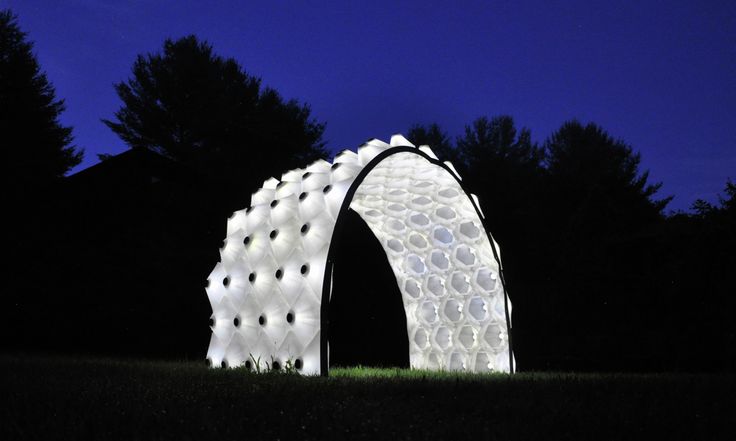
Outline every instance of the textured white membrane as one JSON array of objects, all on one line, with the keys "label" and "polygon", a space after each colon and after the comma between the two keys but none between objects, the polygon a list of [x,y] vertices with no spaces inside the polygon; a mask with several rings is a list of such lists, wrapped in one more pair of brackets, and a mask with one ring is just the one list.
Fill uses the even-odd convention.
[{"label": "textured white membrane", "polygon": [[[402,294],[408,330],[411,368],[507,372],[511,371],[507,329],[505,296],[492,246],[472,201],[459,184],[459,177],[448,162],[450,171],[439,165],[429,147],[423,146],[412,152],[405,149],[414,145],[398,134],[388,144],[372,139],[354,152],[347,150],[335,157],[333,164],[320,160],[303,169],[290,170],[278,180],[271,178],[252,196],[250,208],[233,213],[227,224],[227,235],[219,261],[208,278],[207,294],[212,307],[212,335],[207,357],[214,366],[247,366],[291,363],[304,374],[319,374],[321,370],[320,310],[330,242],[341,207],[356,177],[370,163],[368,170],[348,203],[365,221],[384,248]],[[379,163],[370,161],[383,153]]]}]

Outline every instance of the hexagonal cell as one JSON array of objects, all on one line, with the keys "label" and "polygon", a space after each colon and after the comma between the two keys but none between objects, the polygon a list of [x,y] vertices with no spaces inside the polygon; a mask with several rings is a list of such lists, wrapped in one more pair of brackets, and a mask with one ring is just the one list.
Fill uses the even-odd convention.
[{"label": "hexagonal cell", "polygon": [[466,222],[461,224],[459,229],[461,234],[466,237],[470,239],[477,239],[480,235],[480,229],[472,222]]},{"label": "hexagonal cell", "polygon": [[408,194],[407,191],[400,189],[393,189],[395,190],[388,191],[385,195],[386,199],[392,201],[399,201],[403,200],[406,195]]},{"label": "hexagonal cell", "polygon": [[400,213],[406,210],[406,208],[403,204],[394,203],[387,206],[388,210],[394,213]]},{"label": "hexagonal cell", "polygon": [[466,294],[469,290],[470,286],[464,274],[459,272],[454,272],[451,277],[451,285],[453,289],[457,292],[461,294]]},{"label": "hexagonal cell", "polygon": [[488,292],[495,290],[496,286],[496,281],[497,277],[496,274],[486,267],[482,267],[476,271],[475,276],[475,280],[479,287]]},{"label": "hexagonal cell", "polygon": [[489,313],[486,303],[481,297],[475,296],[470,299],[468,303],[468,315],[475,320],[479,322],[484,320],[488,317]]},{"label": "hexagonal cell", "polygon": [[439,277],[435,275],[430,275],[427,279],[426,285],[429,292],[437,297],[443,297],[446,293],[446,292],[443,280]]},{"label": "hexagonal cell", "polygon": [[421,206],[426,206],[432,203],[432,200],[424,196],[420,196],[416,198],[415,198],[411,201],[414,205]]},{"label": "hexagonal cell", "polygon": [[409,242],[417,249],[421,250],[427,247],[428,243],[427,242],[421,234],[416,233],[412,233],[409,238]]},{"label": "hexagonal cell", "polygon": [[446,270],[449,266],[449,260],[446,255],[442,251],[438,250],[434,250],[431,254],[430,261],[432,265],[436,268],[440,270]]},{"label": "hexagonal cell", "polygon": [[434,351],[433,351],[428,354],[427,359],[427,368],[434,370],[440,370],[443,366],[442,362],[442,358],[440,354]]},{"label": "hexagonal cell", "polygon": [[461,303],[454,299],[448,299],[443,306],[443,313],[445,317],[452,322],[458,322],[462,317],[462,307]]},{"label": "hexagonal cell", "polygon": [[395,232],[399,232],[404,230],[406,227],[404,223],[398,220],[394,219],[393,219],[388,222],[387,223],[387,227],[391,230]]},{"label": "hexagonal cell", "polygon": [[501,351],[505,345],[505,331],[499,323],[495,323],[495,322],[488,325],[485,329],[483,333],[483,339],[491,348],[496,353]]},{"label": "hexagonal cell", "polygon": [[487,372],[492,370],[492,358],[487,352],[480,351],[476,354],[475,363],[475,372]]},{"label": "hexagonal cell", "polygon": [[388,248],[397,253],[400,253],[404,251],[404,247],[402,243],[398,240],[392,238],[387,241],[387,244]]},{"label": "hexagonal cell", "polygon": [[451,353],[448,359],[448,369],[455,371],[462,371],[466,370],[466,355],[456,351]]},{"label": "hexagonal cell", "polygon": [[421,294],[421,290],[420,287],[416,281],[412,279],[407,279],[404,285],[404,291],[411,297],[415,299],[419,298]]},{"label": "hexagonal cell", "polygon": [[410,222],[418,228],[422,228],[427,226],[430,224],[430,220],[426,215],[419,213],[412,215],[409,219]]},{"label": "hexagonal cell", "polygon": [[472,266],[475,262],[476,258],[473,252],[468,246],[462,245],[456,249],[455,255],[458,261],[467,266]]},{"label": "hexagonal cell", "polygon": [[416,346],[421,349],[426,349],[429,344],[429,336],[425,329],[420,327],[416,331],[413,338],[413,341]]},{"label": "hexagonal cell", "polygon": [[422,259],[418,256],[414,254],[410,254],[407,258],[406,263],[408,269],[413,272],[417,274],[423,274],[425,271],[425,265]]},{"label": "hexagonal cell", "polygon": [[456,214],[454,210],[453,209],[449,207],[443,206],[435,211],[435,214],[440,218],[446,220],[451,220],[455,218]]},{"label": "hexagonal cell", "polygon": [[438,193],[439,196],[446,199],[452,199],[458,196],[459,194],[456,190],[451,188],[447,188],[440,191]]},{"label": "hexagonal cell", "polygon": [[445,245],[448,245],[452,243],[454,239],[452,233],[446,228],[440,226],[435,228],[433,232],[433,236],[436,240]]},{"label": "hexagonal cell", "polygon": [[439,326],[435,331],[433,335],[434,342],[442,349],[446,349],[450,346],[451,342],[451,333],[449,329],[444,326]]},{"label": "hexagonal cell", "polygon": [[471,349],[474,345],[476,340],[475,331],[472,326],[468,325],[460,327],[457,333],[457,339],[463,347],[467,350]]},{"label": "hexagonal cell", "polygon": [[430,181],[420,181],[422,182],[415,183],[412,187],[414,192],[418,194],[428,195],[434,192],[434,183]]},{"label": "hexagonal cell", "polygon": [[424,301],[417,310],[418,318],[426,323],[431,324],[437,321],[438,317],[436,308],[434,304],[430,301]]}]

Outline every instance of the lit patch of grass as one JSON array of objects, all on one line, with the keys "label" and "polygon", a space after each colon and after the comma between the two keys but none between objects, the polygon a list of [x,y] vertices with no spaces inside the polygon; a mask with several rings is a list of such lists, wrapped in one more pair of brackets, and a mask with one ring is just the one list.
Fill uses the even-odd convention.
[{"label": "lit patch of grass", "polygon": [[510,378],[508,374],[500,373],[472,373],[453,371],[434,371],[415,369],[389,368],[382,368],[359,366],[353,367],[345,367],[331,368],[329,376],[339,378],[352,378],[356,379],[367,378],[378,378],[419,380],[480,380],[484,379],[491,380],[501,380]]}]

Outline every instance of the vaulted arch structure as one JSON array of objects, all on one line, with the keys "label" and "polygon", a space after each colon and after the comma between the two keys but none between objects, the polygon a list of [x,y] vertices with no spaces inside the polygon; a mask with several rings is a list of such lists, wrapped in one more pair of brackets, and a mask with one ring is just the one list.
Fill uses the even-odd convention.
[{"label": "vaulted arch structure", "polygon": [[[510,342],[510,303],[505,289],[498,245],[486,230],[477,198],[463,188],[460,177],[449,162],[441,163],[427,146],[416,147],[398,134],[388,144],[374,139],[361,146],[357,152],[346,150],[335,157],[332,164],[322,160],[284,174],[279,181],[272,177],[252,196],[250,208],[233,213],[227,223],[227,238],[220,252],[221,258],[208,278],[207,293],[213,312],[211,319],[212,335],[207,357],[211,365],[226,367],[258,363],[279,368],[289,361],[304,374],[329,373],[328,310],[332,284],[334,246],[332,238],[337,237],[348,209],[358,213],[381,243],[401,293],[406,319],[410,364],[411,368],[513,372],[514,360]],[[364,268],[366,277],[370,277],[371,267]]]}]

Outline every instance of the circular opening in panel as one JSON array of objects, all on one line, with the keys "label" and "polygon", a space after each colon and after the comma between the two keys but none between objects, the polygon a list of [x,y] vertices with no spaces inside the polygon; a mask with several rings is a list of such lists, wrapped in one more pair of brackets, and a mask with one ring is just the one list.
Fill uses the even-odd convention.
[{"label": "circular opening in panel", "polygon": [[307,233],[310,227],[309,228],[309,224],[303,224],[300,230],[303,235]]},{"label": "circular opening in panel", "polygon": [[335,170],[336,169],[340,167],[340,163],[334,163],[331,167],[331,169]]},{"label": "circular opening in panel", "polygon": [[265,327],[266,321],[267,323],[265,315],[262,314],[259,318],[258,320],[260,325]]},{"label": "circular opening in panel", "polygon": [[308,193],[304,192],[302,192],[299,196],[299,200],[302,201],[307,198]]},{"label": "circular opening in panel", "polygon": [[233,323],[236,328],[239,328],[241,323],[240,317],[238,316],[237,316],[233,319]]},{"label": "circular opening in panel", "polygon": [[283,276],[283,270],[280,268],[276,271],[275,276],[278,281],[279,279],[280,281]]},{"label": "circular opening in panel", "polygon": [[223,368],[223,369],[228,367],[228,364],[226,360],[223,360],[221,363],[221,368]]},{"label": "circular opening in panel", "polygon": [[250,236],[246,236],[243,240],[243,244],[247,246],[249,244],[251,240]]},{"label": "circular opening in panel", "polygon": [[297,358],[294,363],[294,367],[299,370],[301,370],[303,367],[303,362],[301,358]]},{"label": "circular opening in panel", "polygon": [[311,172],[307,172],[302,175],[302,179],[304,179],[308,178],[311,174]]},{"label": "circular opening in panel", "polygon": [[279,362],[275,360],[272,363],[272,370],[276,371],[280,370],[281,366]]},{"label": "circular opening in panel", "polygon": [[284,181],[280,181],[277,185],[276,189],[277,188],[280,188],[287,183]]},{"label": "circular opening in panel", "polygon": [[332,186],[330,185],[328,185],[323,188],[323,193],[325,193],[325,194],[330,192],[332,188]]},{"label": "circular opening in panel", "polygon": [[271,231],[269,235],[270,239],[273,240],[278,236],[278,230],[275,229]]},{"label": "circular opening in panel", "polygon": [[288,323],[292,324],[294,321],[294,313],[291,311],[289,311],[286,316],[286,319]]},{"label": "circular opening in panel", "polygon": [[223,284],[226,288],[229,285],[230,281],[230,280],[229,276],[226,276],[223,280]]},{"label": "circular opening in panel", "polygon": [[309,271],[309,265],[307,264],[303,264],[300,269],[300,271],[302,275],[306,275]]},{"label": "circular opening in panel", "polygon": [[279,202],[278,200],[274,200],[270,203],[270,207],[273,208],[277,206]]},{"label": "circular opening in panel", "polygon": [[249,360],[248,359],[245,363],[245,368],[250,371],[251,369],[252,371],[252,362]]},{"label": "circular opening in panel", "polygon": [[253,283],[255,281],[256,277],[256,273],[255,272],[251,272],[253,273],[250,273],[248,278],[249,282]]}]

